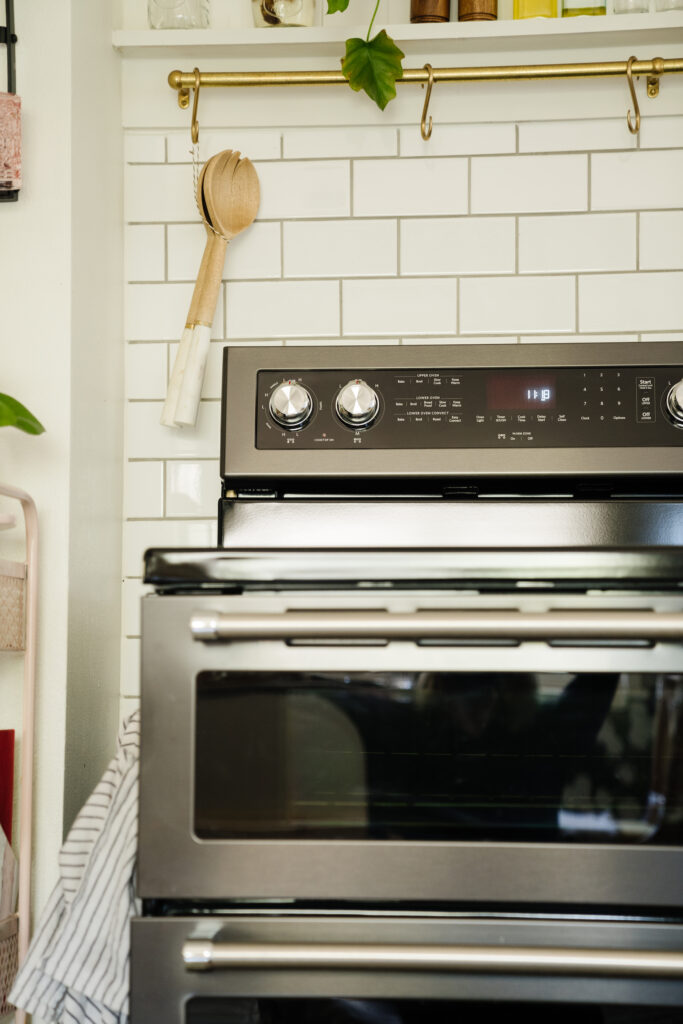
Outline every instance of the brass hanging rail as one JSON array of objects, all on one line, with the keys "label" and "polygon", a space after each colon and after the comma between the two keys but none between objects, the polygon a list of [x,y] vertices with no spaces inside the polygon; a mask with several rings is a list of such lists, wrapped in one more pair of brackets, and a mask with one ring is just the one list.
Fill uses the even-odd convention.
[{"label": "brass hanging rail", "polygon": [[[211,72],[183,72],[175,69],[168,76],[169,85],[178,91],[178,104],[183,108],[188,108],[191,89],[199,87],[228,87],[325,85],[348,84],[341,71],[293,71]],[[582,78],[626,75],[629,61],[609,62],[444,68],[433,68],[431,74],[433,83],[442,82],[488,81],[560,78]],[[683,59],[670,59],[654,58],[650,60],[632,60],[631,73],[635,76],[646,75],[648,96],[657,96],[660,75],[671,73],[683,73]],[[430,73],[424,68],[405,69],[398,82],[424,84],[430,82]]]}]

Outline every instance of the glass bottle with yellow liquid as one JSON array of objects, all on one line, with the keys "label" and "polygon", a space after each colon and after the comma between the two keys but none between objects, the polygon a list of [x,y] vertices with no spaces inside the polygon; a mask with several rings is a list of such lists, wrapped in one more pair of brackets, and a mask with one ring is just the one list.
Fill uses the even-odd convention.
[{"label": "glass bottle with yellow liquid", "polygon": [[587,15],[589,16],[602,15],[606,15],[606,5],[605,0],[594,0],[591,4],[591,0],[561,0],[562,6],[562,17],[567,17]]},{"label": "glass bottle with yellow liquid", "polygon": [[513,0],[513,19],[523,19],[541,17],[553,18],[557,16],[557,0]]}]

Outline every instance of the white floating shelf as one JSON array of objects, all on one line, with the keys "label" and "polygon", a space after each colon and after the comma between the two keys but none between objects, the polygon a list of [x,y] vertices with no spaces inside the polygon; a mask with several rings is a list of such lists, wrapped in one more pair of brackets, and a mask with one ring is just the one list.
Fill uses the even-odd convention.
[{"label": "white floating shelf", "polygon": [[[627,46],[644,60],[658,54],[650,52],[652,46],[683,43],[683,10],[658,14],[587,16],[558,19],[501,20],[489,22],[449,22],[438,26],[419,24],[390,24],[383,26],[405,53],[474,53],[483,49],[506,51],[543,48],[549,50],[603,46]],[[189,59],[209,56],[294,57],[302,56],[339,57],[344,53],[344,41],[351,36],[366,36],[367,26],[345,26],[278,29],[243,28],[232,30],[122,30],[113,32],[113,45],[126,57],[166,56]]]}]

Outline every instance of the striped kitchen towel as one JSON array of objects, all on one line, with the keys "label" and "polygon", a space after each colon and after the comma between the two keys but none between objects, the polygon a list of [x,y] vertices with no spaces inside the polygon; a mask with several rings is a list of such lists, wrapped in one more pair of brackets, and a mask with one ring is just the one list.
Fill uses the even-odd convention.
[{"label": "striped kitchen towel", "polygon": [[125,1024],[128,1020],[129,984],[130,918],[141,911],[135,896],[134,880],[137,850],[137,827],[140,719],[138,710],[127,719],[122,728],[115,757],[77,817],[60,852],[58,882],[43,913],[27,955],[10,994],[11,1003],[45,1020],[62,1024]]}]

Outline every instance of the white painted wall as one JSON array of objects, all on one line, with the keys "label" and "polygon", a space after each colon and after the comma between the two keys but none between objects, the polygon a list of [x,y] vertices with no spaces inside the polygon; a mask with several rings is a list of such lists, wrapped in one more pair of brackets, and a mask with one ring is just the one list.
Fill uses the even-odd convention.
[{"label": "white painted wall", "polygon": [[[77,0],[35,0],[16,4],[17,87],[23,103],[23,186],[18,203],[0,205],[0,389],[22,400],[44,423],[47,433],[35,439],[8,428],[0,431],[0,479],[31,492],[37,504],[40,530],[39,642],[35,770],[36,784],[34,866],[36,912],[42,907],[56,878],[58,849],[75,804],[93,786],[113,748],[117,710],[119,613],[121,353],[119,94],[119,65],[111,50],[112,13],[109,5]],[[0,661],[0,722],[20,730],[21,657],[12,655]],[[20,530],[0,535],[0,552],[12,558],[20,554]]]}]

